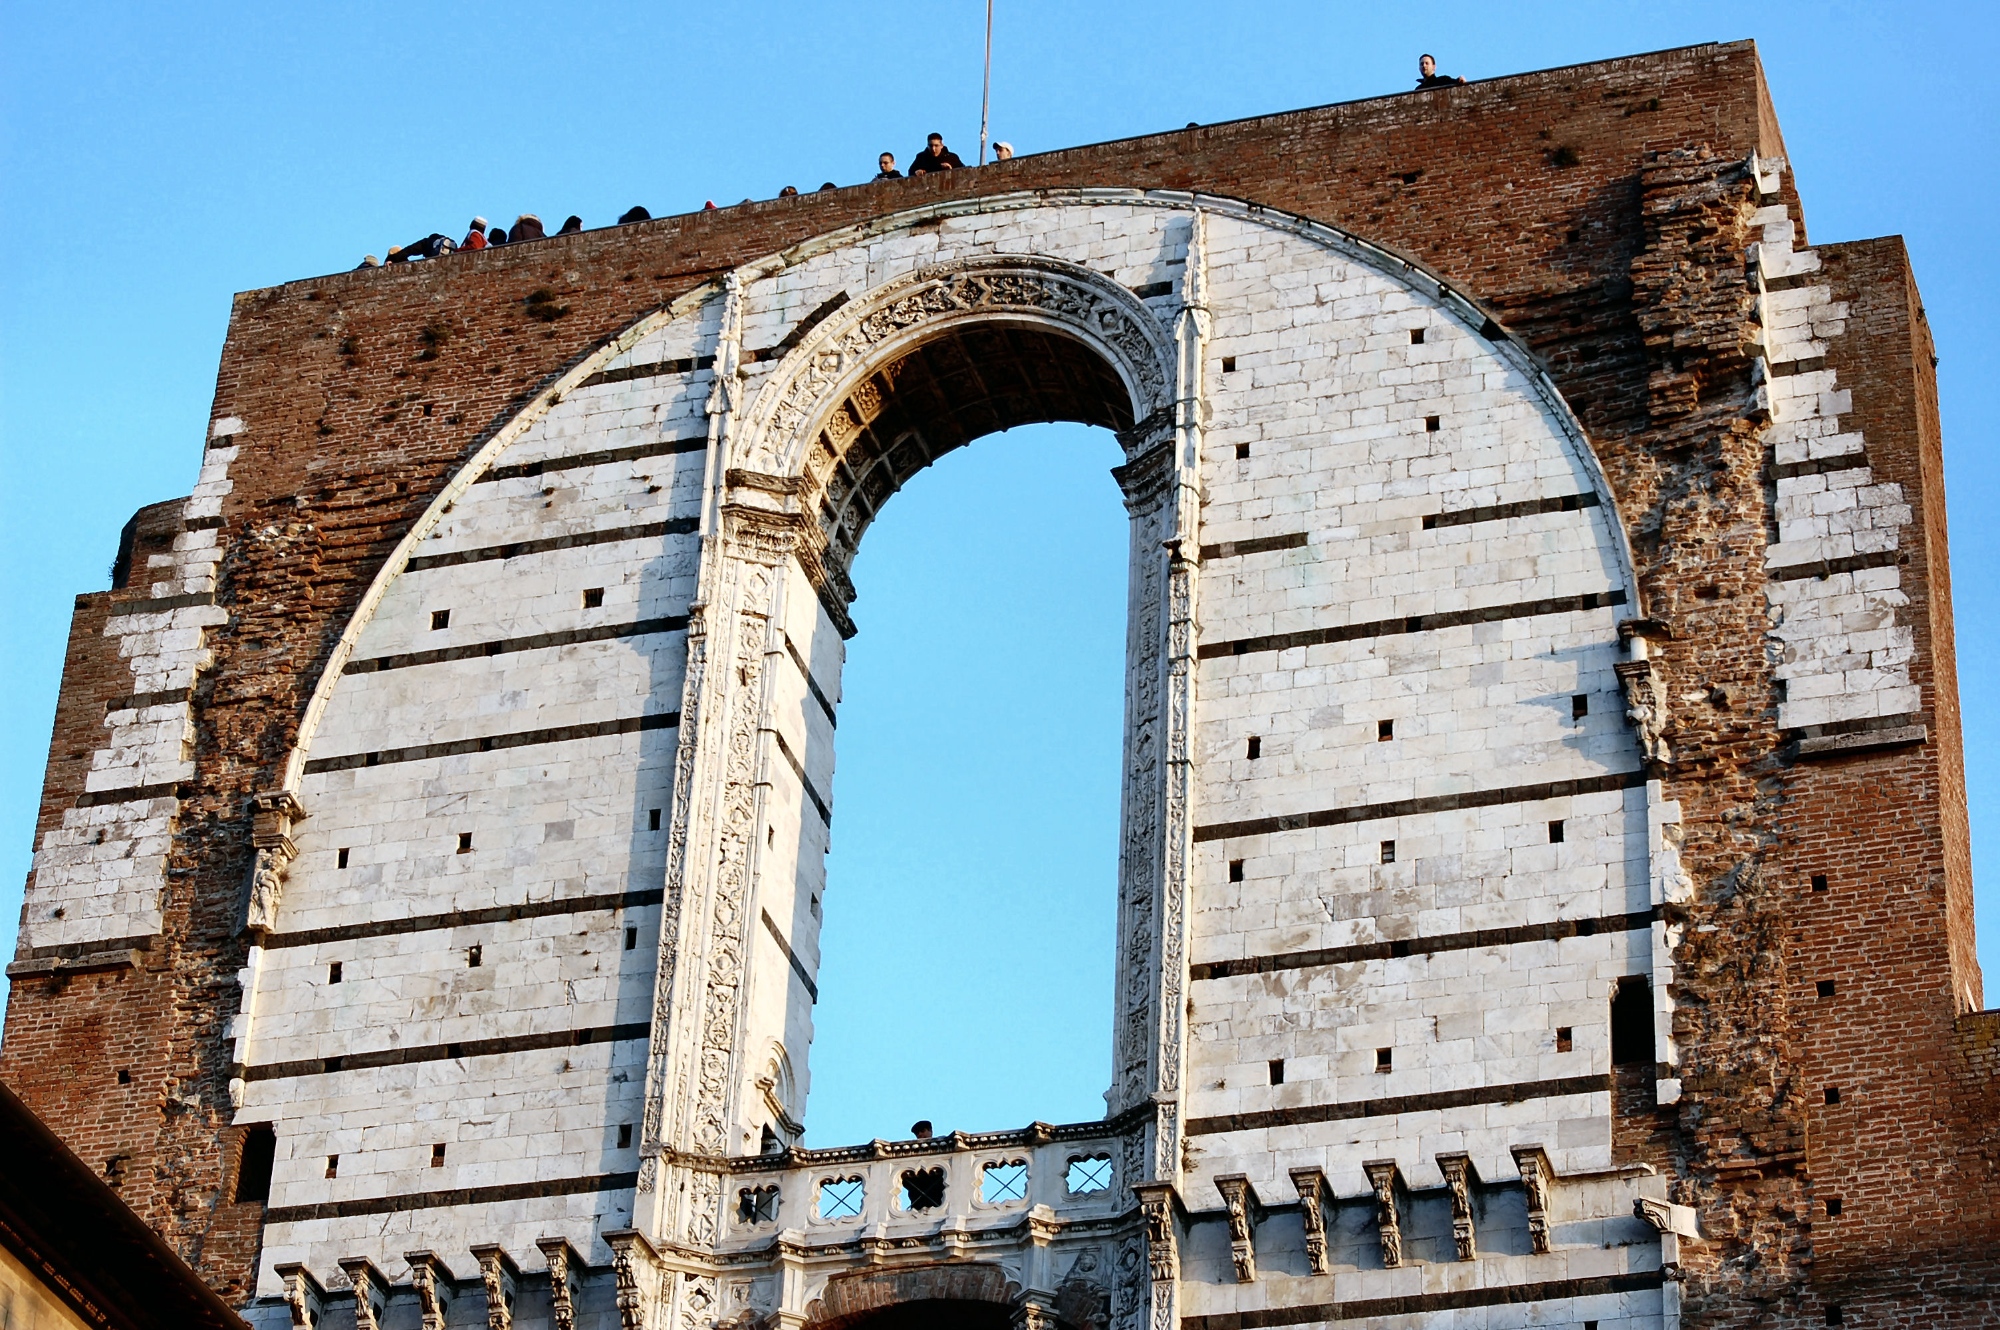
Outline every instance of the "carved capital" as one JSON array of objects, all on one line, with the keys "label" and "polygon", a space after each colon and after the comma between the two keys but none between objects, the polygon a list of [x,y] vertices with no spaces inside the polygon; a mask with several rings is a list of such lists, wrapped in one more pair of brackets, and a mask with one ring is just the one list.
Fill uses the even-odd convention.
[{"label": "carved capital", "polygon": [[386,1309],[388,1281],[367,1257],[341,1257],[337,1263],[348,1279],[354,1291],[354,1311],[356,1330],[380,1330]]},{"label": "carved capital", "polygon": [[1473,1190],[1478,1182],[1468,1154],[1448,1153],[1435,1156],[1451,1197],[1454,1237],[1457,1259],[1464,1261],[1477,1260],[1477,1251],[1473,1209]]},{"label": "carved capital", "polygon": [[306,1266],[295,1262],[276,1263],[274,1270],[283,1283],[285,1301],[289,1312],[291,1325],[302,1330],[311,1330],[318,1325],[324,1309],[325,1290]]},{"label": "carved capital", "polygon": [[418,1299],[421,1330],[445,1330],[455,1292],[453,1276],[440,1257],[427,1249],[405,1253],[405,1259],[409,1262],[411,1282]]},{"label": "carved capital", "polygon": [[1290,1175],[1298,1196],[1304,1228],[1306,1253],[1310,1272],[1316,1276],[1330,1273],[1325,1220],[1326,1178],[1318,1167],[1291,1168]]},{"label": "carved capital", "polygon": [[603,1236],[613,1255],[613,1273],[621,1330],[651,1330],[652,1306],[657,1297],[658,1259],[656,1251],[644,1235],[633,1229],[607,1231]]},{"label": "carved capital", "polygon": [[550,1285],[553,1330],[575,1330],[577,1301],[579,1292],[576,1271],[583,1263],[566,1238],[545,1236],[538,1239],[536,1244],[546,1260]]},{"label": "carved capital", "polygon": [[486,1300],[488,1330],[512,1330],[512,1316],[520,1275],[518,1267],[504,1249],[496,1244],[473,1245],[470,1250],[478,1263]]},{"label": "carved capital", "polygon": [[1531,1246],[1533,1253],[1544,1254],[1551,1250],[1549,1204],[1554,1175],[1545,1152],[1539,1144],[1513,1147],[1512,1152],[1521,1176],[1525,1197]]},{"label": "carved capital", "polygon": [[1147,1255],[1151,1279],[1156,1283],[1171,1283],[1178,1280],[1178,1255],[1175,1222],[1176,1199],[1171,1185],[1163,1182],[1137,1185],[1132,1189],[1139,1202],[1145,1224]]},{"label": "carved capital", "polygon": [[1240,1283],[1254,1282],[1257,1276],[1254,1247],[1254,1230],[1261,1208],[1254,1189],[1245,1175],[1218,1176],[1214,1181],[1224,1200],[1230,1232],[1232,1261],[1236,1280]]},{"label": "carved capital", "polygon": [[1396,1196],[1399,1179],[1395,1160],[1368,1160],[1364,1165],[1376,1202],[1376,1221],[1384,1266],[1391,1269],[1400,1268],[1403,1262],[1402,1239]]}]

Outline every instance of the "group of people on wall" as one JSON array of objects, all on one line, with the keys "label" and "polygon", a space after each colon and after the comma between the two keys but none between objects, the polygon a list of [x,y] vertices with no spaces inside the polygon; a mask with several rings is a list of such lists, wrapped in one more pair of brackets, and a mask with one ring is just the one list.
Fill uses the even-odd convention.
[{"label": "group of people on wall", "polygon": [[[385,261],[369,254],[359,266],[365,268],[418,260],[432,260],[457,251],[472,250],[547,238],[539,216],[524,212],[510,228],[489,228],[485,218],[475,216],[465,237],[458,241],[436,232],[408,245],[390,247]],[[925,148],[913,158],[906,174],[909,178],[967,168],[961,158],[947,147],[942,133],[928,134]],[[1463,85],[1466,79],[1438,73],[1435,57],[1427,53],[1420,57],[1416,91]],[[906,178],[893,153],[885,150],[878,155],[878,170],[869,183]],[[651,214],[642,206],[634,206],[618,218],[619,226],[651,219]],[[1015,153],[1011,144],[1002,140],[994,145],[995,164],[1011,161]],[[571,214],[556,233],[559,237],[584,230],[582,218]],[[788,184],[779,191],[780,199],[800,196],[799,188]],[[834,191],[841,187],[828,180],[815,193]],[[705,203],[704,210],[718,209],[712,200]]]},{"label": "group of people on wall", "polygon": [[[434,232],[409,244],[389,247],[385,258],[366,255],[358,268],[374,268],[389,264],[436,259],[455,252],[476,250],[548,237],[539,215],[524,212],[508,228],[490,227],[484,217],[474,217],[464,238],[455,242],[448,234]],[[907,174],[912,177],[966,168],[961,158],[947,147],[941,133],[929,134],[925,149],[913,159]],[[884,151],[878,157],[878,171],[871,182],[904,178],[893,153]],[[652,219],[644,206],[634,206],[618,218],[618,226]],[[585,230],[581,216],[569,215],[555,234],[561,236]],[[1002,142],[995,144],[995,163],[1011,160],[1014,154],[1011,143]],[[801,191],[789,184],[779,191],[779,198],[798,197]],[[814,191],[819,194],[840,188],[830,180]],[[717,204],[708,200],[703,210],[717,210]]]}]

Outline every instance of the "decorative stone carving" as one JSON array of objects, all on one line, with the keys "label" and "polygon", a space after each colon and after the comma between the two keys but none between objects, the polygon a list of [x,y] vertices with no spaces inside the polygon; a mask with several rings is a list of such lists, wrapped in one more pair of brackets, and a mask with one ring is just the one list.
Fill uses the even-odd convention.
[{"label": "decorative stone carving", "polygon": [[275,927],[286,872],[298,852],[290,834],[294,822],[305,818],[305,811],[295,795],[286,789],[255,794],[251,797],[252,841],[255,853],[251,874],[250,895],[244,931],[258,937]]},{"label": "decorative stone carving", "polygon": [[1165,399],[1167,366],[1158,326],[1137,298],[1083,268],[1044,258],[1002,256],[924,268],[872,299],[847,305],[809,334],[776,371],[752,415],[753,439],[742,467],[790,475],[802,470],[811,436],[867,369],[885,359],[884,348],[921,326],[978,315],[1027,314],[1060,323],[1113,352],[1126,365],[1149,408]]},{"label": "decorative stone carving", "polygon": [[411,1282],[418,1299],[422,1330],[445,1330],[455,1290],[452,1274],[436,1254],[426,1249],[404,1254],[410,1266]]},{"label": "decorative stone carving", "polygon": [[1150,1183],[1135,1187],[1145,1224],[1147,1255],[1151,1279],[1155,1284],[1176,1282],[1178,1278],[1178,1256],[1174,1214],[1175,1200],[1172,1187],[1164,1183]]},{"label": "decorative stone carving", "polygon": [[1699,1243],[1701,1239],[1695,1210],[1689,1206],[1675,1204],[1664,1200],[1643,1197],[1634,1200],[1634,1214],[1656,1231]]},{"label": "decorative stone carving", "polygon": [[513,1309],[520,1277],[518,1266],[501,1246],[494,1244],[473,1245],[470,1250],[479,1265],[486,1301],[488,1330],[511,1330]]},{"label": "decorative stone carving", "polygon": [[1324,1205],[1327,1194],[1326,1180],[1322,1171],[1315,1167],[1291,1168],[1290,1176],[1298,1194],[1304,1229],[1306,1255],[1310,1272],[1316,1275],[1330,1274]]},{"label": "decorative stone carving", "polygon": [[287,1262],[274,1265],[274,1271],[283,1282],[285,1300],[290,1316],[291,1325],[299,1330],[311,1330],[319,1324],[323,1309],[325,1291],[318,1281],[304,1265],[294,1262]]},{"label": "decorative stone carving", "polygon": [[339,1259],[337,1263],[348,1279],[354,1291],[354,1313],[356,1330],[380,1330],[386,1309],[388,1281],[367,1257],[347,1257]]},{"label": "decorative stone carving", "polygon": [[1376,1202],[1376,1220],[1384,1268],[1400,1268],[1403,1262],[1402,1237],[1396,1201],[1398,1170],[1395,1160],[1368,1160],[1364,1165]]},{"label": "decorative stone carving", "polygon": [[1238,1174],[1216,1177],[1215,1183],[1224,1200],[1231,1240],[1231,1256],[1236,1280],[1240,1283],[1254,1282],[1257,1276],[1254,1245],[1254,1230],[1259,1204],[1253,1188],[1246,1176]]},{"label": "decorative stone carving", "polygon": [[1534,1253],[1545,1254],[1551,1250],[1551,1239],[1549,1213],[1553,1173],[1545,1152],[1539,1145],[1513,1147],[1512,1152],[1521,1176],[1525,1197],[1531,1249]]},{"label": "decorative stone carving", "polygon": [[651,1330],[653,1304],[656,1299],[659,1273],[657,1252],[643,1234],[630,1228],[605,1232],[602,1237],[612,1252],[614,1283],[621,1330]]},{"label": "decorative stone carving", "polygon": [[1616,662],[1613,668],[1624,690],[1627,717],[1639,741],[1643,758],[1649,766],[1662,766],[1672,762],[1671,751],[1663,736],[1668,717],[1665,689],[1652,661],[1643,658]]},{"label": "decorative stone carving", "polygon": [[550,1287],[553,1330],[576,1330],[576,1310],[579,1290],[575,1270],[583,1263],[565,1238],[544,1236],[538,1239],[536,1244],[547,1264]]},{"label": "decorative stone carving", "polygon": [[1477,1260],[1477,1250],[1473,1208],[1473,1189],[1477,1181],[1469,1156],[1463,1153],[1449,1153],[1435,1156],[1451,1197],[1454,1239],[1457,1258],[1462,1261]]}]

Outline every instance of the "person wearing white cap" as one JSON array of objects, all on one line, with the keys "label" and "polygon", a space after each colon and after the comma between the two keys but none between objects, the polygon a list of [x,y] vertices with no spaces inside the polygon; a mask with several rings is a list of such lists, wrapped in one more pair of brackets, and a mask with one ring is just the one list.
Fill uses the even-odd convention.
[{"label": "person wearing white cap", "polygon": [[996,163],[1011,160],[1014,155],[1014,150],[1011,144],[1001,140],[994,145],[994,154]]},{"label": "person wearing white cap", "polygon": [[462,250],[476,250],[486,248],[489,242],[486,235],[487,221],[482,217],[475,216],[471,222],[468,234],[458,247]]}]

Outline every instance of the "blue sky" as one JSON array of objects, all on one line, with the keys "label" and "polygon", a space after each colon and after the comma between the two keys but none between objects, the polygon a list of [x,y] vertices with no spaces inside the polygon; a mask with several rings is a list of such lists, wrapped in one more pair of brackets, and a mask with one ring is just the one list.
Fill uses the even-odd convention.
[{"label": "blue sky", "polygon": [[[72,595],[103,587],[120,525],[141,504],[186,493],[194,478],[231,293],[353,265],[365,251],[525,210],[603,225],[636,201],[660,214],[866,177],[885,146],[906,160],[935,127],[969,158],[977,139],[982,3],[344,5],[15,3],[0,8],[0,451],[0,950],[10,954]],[[1124,531],[1103,433],[1045,426],[980,443],[920,477],[879,522],[858,561],[861,627],[848,676],[810,1135],[815,1144],[901,1133],[917,1115],[968,1129],[1095,1115],[1107,1080]],[[2000,784],[2000,526],[1981,519],[2000,493],[2000,288],[1993,243],[2000,22],[1992,6],[1657,4],[1058,3],[998,0],[994,130],[1024,152],[1396,91],[1409,86],[1417,53],[1433,49],[1447,71],[1480,78],[1709,40],[1758,40],[1817,240],[1906,235],[1940,346],[1961,670],[1986,967],[2000,971],[2000,839],[1989,830]]]}]

